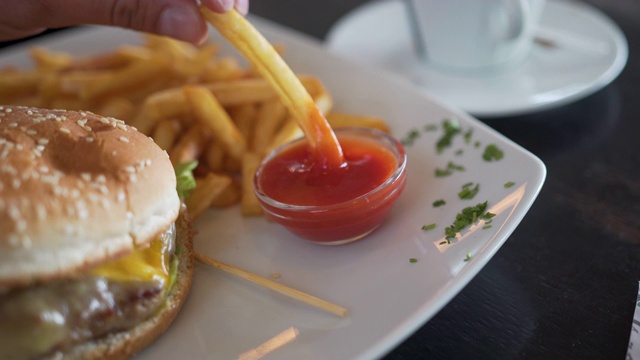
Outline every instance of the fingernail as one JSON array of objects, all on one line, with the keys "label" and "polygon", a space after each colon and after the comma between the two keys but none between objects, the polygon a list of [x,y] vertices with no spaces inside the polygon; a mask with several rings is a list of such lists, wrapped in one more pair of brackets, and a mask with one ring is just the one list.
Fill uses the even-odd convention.
[{"label": "fingernail", "polygon": [[235,1],[233,0],[217,0],[224,12],[229,11],[233,9]]},{"label": "fingernail", "polygon": [[199,25],[201,21],[197,12],[189,7],[169,7],[163,11],[159,19],[157,33],[163,35],[173,37],[177,39],[195,43],[199,42],[203,37],[202,30]]},{"label": "fingernail", "polygon": [[247,15],[249,8],[249,1],[247,0],[238,0],[238,1],[235,7],[237,11],[241,13],[243,15]]}]

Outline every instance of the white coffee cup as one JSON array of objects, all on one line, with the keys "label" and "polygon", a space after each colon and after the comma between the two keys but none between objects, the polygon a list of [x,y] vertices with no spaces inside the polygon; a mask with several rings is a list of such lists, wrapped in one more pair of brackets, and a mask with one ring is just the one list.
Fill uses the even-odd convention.
[{"label": "white coffee cup", "polygon": [[423,60],[430,66],[446,70],[478,74],[488,74],[507,69],[522,62],[530,52],[545,0],[406,0],[408,15],[418,55]]}]

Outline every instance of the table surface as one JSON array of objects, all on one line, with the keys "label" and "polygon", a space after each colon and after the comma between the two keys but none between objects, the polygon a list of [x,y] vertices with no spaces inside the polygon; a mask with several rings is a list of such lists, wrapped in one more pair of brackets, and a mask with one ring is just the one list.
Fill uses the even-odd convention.
[{"label": "table surface", "polygon": [[[640,209],[640,104],[637,93],[640,88],[640,0],[587,0],[613,19],[621,28],[629,42],[629,60],[621,75],[608,86],[583,100],[551,110],[524,116],[481,120],[540,157],[547,166],[548,176],[540,195],[520,225],[486,267],[445,307],[432,319],[388,354],[385,359],[445,358],[449,359],[576,358],[623,359],[626,353],[640,275]],[[367,1],[363,0],[252,0],[251,12],[322,40],[335,22],[349,11]]]}]

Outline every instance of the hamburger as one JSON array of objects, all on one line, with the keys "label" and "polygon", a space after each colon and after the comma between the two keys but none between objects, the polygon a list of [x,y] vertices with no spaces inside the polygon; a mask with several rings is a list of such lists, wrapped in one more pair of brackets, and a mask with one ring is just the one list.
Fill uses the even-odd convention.
[{"label": "hamburger", "polygon": [[176,177],[168,155],[149,138],[119,120],[84,112],[5,106],[0,106],[0,359],[69,358],[126,358],[142,349],[165,331],[178,313],[188,294],[193,276],[193,250],[189,222],[176,190]]}]

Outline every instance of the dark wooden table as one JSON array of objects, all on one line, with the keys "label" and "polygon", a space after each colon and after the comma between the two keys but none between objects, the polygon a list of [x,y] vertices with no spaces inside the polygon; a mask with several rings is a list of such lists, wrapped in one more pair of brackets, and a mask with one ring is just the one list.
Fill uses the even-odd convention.
[{"label": "dark wooden table", "polygon": [[[620,25],[628,40],[630,53],[627,66],[618,78],[602,90],[580,101],[548,111],[505,119],[480,119],[539,156],[547,166],[548,176],[542,192],[525,218],[503,247],[473,281],[438,314],[388,355],[387,359],[413,359],[432,358],[453,359],[570,358],[623,359],[626,353],[640,273],[640,0],[589,0]],[[322,40],[336,20],[365,1],[361,0],[252,0],[251,12],[318,38]]]},{"label": "dark wooden table", "polygon": [[[549,359],[621,359],[625,358],[640,274],[640,0],[588,0],[618,23],[626,35],[629,45],[629,60],[622,74],[608,86],[591,96],[566,106],[530,115],[503,119],[480,119],[539,156],[547,165],[548,175],[543,190],[524,220],[487,266],[437,315],[387,355],[385,359]],[[251,12],[322,40],[336,20],[366,0],[252,0]]]}]

